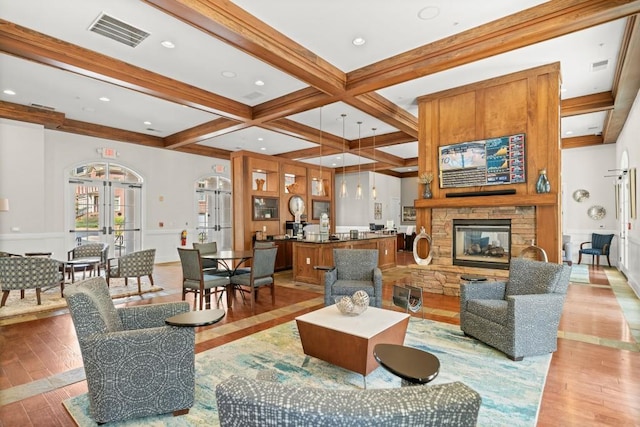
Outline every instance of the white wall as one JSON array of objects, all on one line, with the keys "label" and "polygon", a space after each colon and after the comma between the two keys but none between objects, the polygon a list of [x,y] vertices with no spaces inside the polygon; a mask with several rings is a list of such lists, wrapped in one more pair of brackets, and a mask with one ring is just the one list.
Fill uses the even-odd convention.
[{"label": "white wall", "polygon": [[[375,175],[375,182],[377,190],[377,200],[371,200],[371,190],[373,183],[373,172],[361,172],[360,181],[363,191],[363,199],[355,200],[356,189],[358,181],[358,173],[346,174],[346,180],[348,191],[348,198],[342,200],[339,196],[343,175],[336,172],[335,179],[336,220],[335,225],[341,229],[355,229],[359,227],[368,229],[369,223],[373,223],[385,225],[387,220],[394,220],[396,225],[400,225],[400,218],[394,219],[392,214],[391,198],[401,198],[401,186],[399,178],[377,173]],[[382,203],[382,219],[374,219],[374,203]]]},{"label": "white wall", "polygon": [[[640,145],[638,141],[640,133],[640,90],[637,95],[627,120],[619,137],[616,143],[616,168],[620,163],[624,152],[628,155],[630,169],[634,167],[640,172]],[[640,296],[640,223],[637,219],[631,219],[628,225],[628,234],[627,239],[629,259],[629,266],[623,270],[628,279],[629,283],[634,290],[636,295]],[[636,198],[640,204],[640,182],[636,182]]]},{"label": "white wall", "polygon": [[[229,177],[229,161],[182,153],[61,132],[46,130],[41,126],[0,119],[0,196],[10,199],[10,212],[0,212],[0,250],[18,253],[30,251],[52,251],[55,258],[66,259],[66,251],[74,246],[73,237],[68,231],[72,224],[65,214],[71,196],[68,192],[67,178],[70,168],[87,162],[104,161],[96,151],[101,147],[115,148],[119,153],[118,159],[108,161],[124,165],[140,173],[144,179],[143,192],[145,207],[143,214],[143,248],[156,248],[156,262],[178,261],[177,248],[179,244],[180,231],[187,228],[189,238],[187,243],[189,247],[195,235],[196,218],[194,182],[203,176],[214,175],[212,168],[216,164],[225,166],[224,176]],[[159,228],[159,222],[164,222],[164,228]]]},{"label": "white wall", "polygon": [[[573,261],[578,262],[578,250],[581,242],[590,241],[592,233],[607,234],[617,234],[617,221],[615,216],[614,177],[606,177],[615,173],[608,170],[617,168],[615,156],[616,148],[614,143],[604,145],[562,150],[562,174],[563,234],[571,235],[573,250]],[[591,219],[587,213],[591,206],[603,206],[606,210],[606,216],[600,220]],[[587,190],[591,196],[586,200],[578,203],[573,197],[573,193],[580,189]],[[612,265],[617,264],[617,237],[614,237],[610,258]],[[583,257],[582,263],[591,263],[591,256]],[[606,265],[606,258],[600,260]]]}]

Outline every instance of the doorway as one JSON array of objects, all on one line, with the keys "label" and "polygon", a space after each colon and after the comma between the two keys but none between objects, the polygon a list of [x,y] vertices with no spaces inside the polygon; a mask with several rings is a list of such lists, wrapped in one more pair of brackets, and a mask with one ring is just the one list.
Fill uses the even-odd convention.
[{"label": "doorway", "polygon": [[139,174],[126,167],[112,163],[89,163],[72,169],[68,181],[72,207],[69,211],[70,234],[73,240],[72,246],[90,242],[99,242],[109,244],[109,257],[117,257],[142,249],[142,179]]},{"label": "doorway", "polygon": [[216,242],[219,250],[232,250],[232,201],[231,182],[228,178],[217,176],[210,176],[201,179],[196,182],[197,241],[201,243],[212,242]]}]

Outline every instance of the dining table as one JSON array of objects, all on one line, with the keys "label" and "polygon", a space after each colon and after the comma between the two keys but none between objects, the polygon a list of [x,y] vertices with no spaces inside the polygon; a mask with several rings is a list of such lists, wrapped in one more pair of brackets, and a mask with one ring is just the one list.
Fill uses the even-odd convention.
[{"label": "dining table", "polygon": [[[222,266],[229,278],[237,273],[239,267],[244,263],[253,257],[253,250],[220,250],[216,252],[201,254],[201,258],[217,261],[220,266]],[[230,283],[226,287],[227,295],[227,307],[232,309],[233,296],[235,285]]]}]

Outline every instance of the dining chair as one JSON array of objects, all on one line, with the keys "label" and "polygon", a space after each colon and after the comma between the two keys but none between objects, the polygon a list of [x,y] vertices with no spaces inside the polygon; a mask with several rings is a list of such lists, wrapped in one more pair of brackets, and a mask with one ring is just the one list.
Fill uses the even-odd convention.
[{"label": "dining chair", "polygon": [[[217,307],[219,305],[223,292],[230,283],[228,275],[212,275],[203,271],[201,254],[198,249],[194,249],[178,248],[181,264],[183,276],[182,299],[184,301],[187,293],[194,293],[194,310],[196,305],[196,296],[198,301],[199,310],[203,310],[203,300],[206,300],[207,307],[210,307],[210,302],[211,290],[213,289]],[[221,297],[217,297],[219,292]]]},{"label": "dining chair", "polygon": [[538,246],[534,245],[530,245],[522,250],[519,256],[520,258],[524,258],[544,262],[548,262],[548,257],[545,250]]},{"label": "dining chair", "polygon": [[275,269],[275,263],[278,249],[275,245],[274,247],[254,247],[253,252],[252,265],[249,274],[238,274],[231,276],[230,280],[233,285],[237,287],[243,287],[248,288],[247,292],[250,296],[251,310],[255,315],[255,303],[257,291],[259,287],[268,286],[271,290],[271,294],[272,304],[275,305],[275,281],[274,277]]},{"label": "dining chair", "polygon": [[[218,251],[217,244],[214,240],[214,242],[199,243],[193,242],[193,249],[198,249],[201,255],[216,253]],[[204,258],[202,260],[203,270],[208,273],[212,274],[217,273],[224,271],[224,269],[221,269],[219,264],[217,260],[213,260]]]}]

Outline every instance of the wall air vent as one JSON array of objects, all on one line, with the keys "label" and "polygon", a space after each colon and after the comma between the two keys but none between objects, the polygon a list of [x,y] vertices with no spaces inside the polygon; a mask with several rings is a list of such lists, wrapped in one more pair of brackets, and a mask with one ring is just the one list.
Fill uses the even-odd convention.
[{"label": "wall air vent", "polygon": [[91,26],[89,27],[89,31],[91,31],[131,47],[135,47],[141,43],[146,38],[151,34],[149,33],[126,23],[104,13],[101,13]]},{"label": "wall air vent", "polygon": [[55,108],[48,106],[35,103],[31,103],[30,106],[35,108],[42,109],[50,111],[55,111]]},{"label": "wall air vent", "polygon": [[598,61],[591,64],[591,71],[599,71],[607,69],[609,61],[607,60],[601,60],[603,61]]}]

